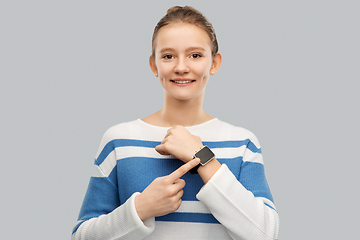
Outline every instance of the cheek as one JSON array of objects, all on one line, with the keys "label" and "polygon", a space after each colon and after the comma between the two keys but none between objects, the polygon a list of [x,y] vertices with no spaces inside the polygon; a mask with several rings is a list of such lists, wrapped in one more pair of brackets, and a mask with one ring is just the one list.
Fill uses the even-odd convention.
[{"label": "cheek", "polygon": [[207,63],[201,63],[203,64],[198,64],[197,66],[193,68],[193,72],[200,77],[205,77],[209,76],[210,68],[211,66]]},{"label": "cheek", "polygon": [[172,73],[172,69],[173,70],[170,65],[166,64],[160,64],[158,67],[158,73],[160,77],[163,76],[165,77]]}]

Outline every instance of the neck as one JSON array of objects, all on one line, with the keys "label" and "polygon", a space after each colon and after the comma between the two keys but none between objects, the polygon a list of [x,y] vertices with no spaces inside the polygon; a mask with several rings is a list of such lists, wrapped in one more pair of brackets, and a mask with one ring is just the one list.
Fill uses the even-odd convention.
[{"label": "neck", "polygon": [[165,102],[164,107],[160,112],[160,116],[166,125],[173,126],[179,125],[184,126],[191,126],[200,124],[207,121],[212,118],[202,109],[202,103],[184,102],[178,102],[170,104],[169,102]]},{"label": "neck", "polygon": [[161,126],[166,127],[172,127],[177,125],[186,126],[192,126],[200,124],[213,119],[213,118],[205,112],[202,107],[203,103],[203,97],[196,100],[185,100],[183,101],[171,98],[166,98],[165,96],[164,106],[161,110],[143,119],[144,121],[153,125]]}]

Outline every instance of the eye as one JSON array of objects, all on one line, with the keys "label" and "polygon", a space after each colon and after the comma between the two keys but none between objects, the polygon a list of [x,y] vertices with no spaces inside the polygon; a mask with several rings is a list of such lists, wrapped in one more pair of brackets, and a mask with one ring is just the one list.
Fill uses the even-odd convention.
[{"label": "eye", "polygon": [[173,55],[169,54],[165,54],[162,58],[166,60],[169,60],[173,58]]},{"label": "eye", "polygon": [[196,59],[202,57],[202,55],[198,53],[195,53],[191,55],[191,59],[192,58]]}]

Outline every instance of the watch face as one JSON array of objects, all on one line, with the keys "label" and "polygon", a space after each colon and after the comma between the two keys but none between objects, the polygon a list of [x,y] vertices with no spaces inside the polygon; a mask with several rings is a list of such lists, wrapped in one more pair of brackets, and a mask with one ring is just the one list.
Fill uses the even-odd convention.
[{"label": "watch face", "polygon": [[214,157],[215,157],[214,153],[206,146],[203,148],[194,155],[198,158],[200,158],[201,162],[202,165],[206,163]]}]

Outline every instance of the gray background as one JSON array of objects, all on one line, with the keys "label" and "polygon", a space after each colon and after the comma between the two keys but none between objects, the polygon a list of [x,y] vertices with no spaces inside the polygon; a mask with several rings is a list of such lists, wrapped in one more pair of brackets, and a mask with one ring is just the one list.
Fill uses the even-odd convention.
[{"label": "gray background", "polygon": [[359,142],[360,10],[359,1],[130,1],[16,1],[1,0],[0,5],[0,78],[1,121],[0,128],[1,150],[0,239],[69,239],[79,211],[92,170],[93,160],[103,133],[109,127],[117,123],[142,118],[162,108],[163,93],[161,86],[148,68],[148,57],[151,51],[151,37],[154,26],[171,5],[192,5],[204,13],[215,26],[224,61],[221,70],[209,81],[204,108],[208,113],[230,123],[247,128],[256,134],[262,144],[267,176],[281,219],[280,239],[359,239],[359,156],[357,151]]}]

